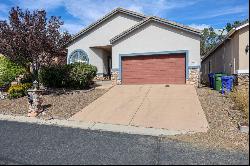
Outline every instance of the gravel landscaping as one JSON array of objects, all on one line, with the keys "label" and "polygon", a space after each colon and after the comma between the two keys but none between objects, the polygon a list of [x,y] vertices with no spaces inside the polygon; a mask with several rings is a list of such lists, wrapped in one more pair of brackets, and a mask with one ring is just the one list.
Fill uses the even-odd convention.
[{"label": "gravel landscaping", "polygon": [[172,136],[166,137],[173,139],[193,143],[198,146],[213,148],[220,148],[234,150],[249,151],[249,135],[245,133],[241,133],[238,129],[237,123],[242,119],[243,115],[241,111],[236,109],[235,108],[234,104],[228,96],[224,96],[218,92],[206,87],[201,88],[197,88],[197,93],[199,97],[202,107],[206,115],[207,120],[209,124],[209,129],[207,133],[200,133],[184,135]]},{"label": "gravel landscaping", "polygon": [[[206,87],[196,89],[203,109],[205,113],[207,120],[209,124],[209,129],[207,133],[199,133],[182,135],[172,136],[168,136],[165,138],[177,140],[185,142],[189,142],[200,147],[218,148],[241,151],[245,152],[249,150],[249,134],[243,133],[239,131],[237,123],[243,119],[243,115],[242,111],[236,109],[233,101],[226,95],[224,96],[218,92]],[[49,94],[43,96],[44,101],[43,104],[45,111],[39,115],[39,118],[46,119],[67,119],[82,109],[102,95],[107,92],[107,89],[93,89],[95,90],[67,91],[59,90],[50,92]],[[28,106],[27,97],[11,100],[7,99],[3,100],[0,100],[0,114],[21,115],[27,115]]]},{"label": "gravel landscaping", "polygon": [[[39,115],[38,117],[44,119],[67,119],[69,118],[77,112],[80,111],[89,104],[107,92],[107,90],[105,89],[95,89],[91,90],[79,90],[67,91],[61,90],[51,91],[47,94],[43,96],[43,102],[44,112]],[[27,97],[24,97],[16,99],[9,100],[11,99],[0,100],[0,113],[2,114],[15,115],[22,115],[26,116],[27,115],[28,107],[28,102]]]}]

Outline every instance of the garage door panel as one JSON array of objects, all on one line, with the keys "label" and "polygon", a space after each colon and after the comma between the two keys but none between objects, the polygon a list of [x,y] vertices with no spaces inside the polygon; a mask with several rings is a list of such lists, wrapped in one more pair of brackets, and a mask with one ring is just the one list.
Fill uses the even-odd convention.
[{"label": "garage door panel", "polygon": [[[122,66],[125,67],[128,69],[152,69],[150,70],[155,69],[161,69],[168,70],[166,69],[178,70],[178,67],[181,66],[186,65],[184,64],[168,64],[160,65],[162,64],[157,64],[157,66],[153,66],[156,64],[154,63],[150,64],[142,64],[126,65]],[[181,70],[184,68],[179,69]]]},{"label": "garage door panel", "polygon": [[151,80],[144,80],[144,79],[140,81],[136,80],[138,81],[133,80],[129,80],[123,81],[123,84],[184,84],[182,80],[157,80],[159,79]]},{"label": "garage door panel", "polygon": [[[172,64],[172,65],[179,64],[185,64],[185,62],[181,61],[181,59],[174,61],[170,61],[166,62],[165,60],[161,61],[159,60],[161,59],[154,60],[149,61],[151,60],[147,60],[139,59],[143,61],[143,64],[153,64],[157,62],[159,65]],[[138,63],[138,60],[134,61],[130,60],[125,60],[124,65],[132,65],[136,64],[140,65],[142,64]]]},{"label": "garage door panel", "polygon": [[[165,68],[161,68],[159,69],[151,69],[143,70],[139,73],[141,74],[145,73],[149,73],[164,74],[170,74],[168,73],[173,72],[183,74],[183,70],[176,70],[167,68],[163,69]],[[134,71],[136,70],[140,70],[140,68],[132,68],[128,70],[126,70],[126,74],[124,71],[125,76],[126,75],[135,73],[133,74],[137,74],[138,73]]]},{"label": "garage door panel", "polygon": [[163,84],[167,83],[172,84],[185,84],[185,58],[184,54],[175,54],[171,55],[160,55],[144,56],[128,57],[124,57],[122,60],[122,83],[125,84]]},{"label": "garage door panel", "polygon": [[[135,73],[130,73],[132,74],[127,73],[129,74],[124,74],[123,77],[128,78],[142,78],[146,79],[146,77],[155,78],[164,77],[163,74],[155,73],[142,73],[139,75]],[[175,78],[179,78],[183,79],[183,78],[182,74],[178,73],[175,73],[175,76],[171,75],[165,76],[170,78],[160,78],[163,79]]]},{"label": "garage door panel", "polygon": [[[164,74],[161,74],[157,72],[149,72],[147,73],[140,73],[140,75],[136,73],[131,73],[123,74],[123,78],[136,78],[134,79],[138,78],[142,78],[146,79],[146,77],[157,78],[162,77],[177,78],[182,78],[183,80],[183,74],[181,73],[173,73],[176,75],[168,75],[164,76]],[[166,78],[162,78],[160,79],[164,79]]]},{"label": "garage door panel", "polygon": [[146,66],[148,65],[142,66],[144,65],[139,65],[135,66],[137,65],[130,66],[123,66],[124,69],[126,67],[126,70],[127,72],[136,70],[145,71],[149,70],[152,71],[156,70],[160,70],[167,71],[165,70],[178,71],[182,71],[182,73],[184,68],[181,68],[180,70],[179,66],[183,66],[182,64],[178,65],[171,66],[165,65],[167,66],[161,66],[159,65],[152,67],[152,65],[155,65],[153,64],[150,66]]}]

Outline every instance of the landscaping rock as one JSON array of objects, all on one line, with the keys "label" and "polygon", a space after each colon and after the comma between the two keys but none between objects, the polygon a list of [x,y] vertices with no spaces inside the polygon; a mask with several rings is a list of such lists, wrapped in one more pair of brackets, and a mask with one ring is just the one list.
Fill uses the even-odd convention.
[{"label": "landscaping rock", "polygon": [[7,93],[3,92],[0,91],[0,100],[8,99],[7,98]]},{"label": "landscaping rock", "polygon": [[206,115],[207,120],[209,124],[209,129],[207,133],[199,133],[183,135],[170,136],[166,138],[176,139],[182,141],[194,143],[198,146],[213,148],[218,148],[234,150],[238,150],[249,151],[249,135],[245,133],[240,132],[238,128],[238,122],[243,118],[243,114],[240,110],[234,109],[234,104],[229,97],[223,95],[216,91],[206,87],[197,88],[197,93],[203,109]]},{"label": "landscaping rock", "polygon": [[[38,118],[47,119],[45,120],[54,119],[67,119],[69,118],[77,112],[80,111],[89,104],[98,98],[106,92],[108,90],[100,89],[95,89],[93,90],[76,90],[78,91],[71,90],[70,92],[61,90],[62,91],[52,91],[47,94],[42,96],[44,112],[38,115]],[[0,114],[18,115],[22,115],[27,116],[29,106],[27,97],[24,97],[16,99],[9,100],[11,99],[1,100],[0,101]]]}]

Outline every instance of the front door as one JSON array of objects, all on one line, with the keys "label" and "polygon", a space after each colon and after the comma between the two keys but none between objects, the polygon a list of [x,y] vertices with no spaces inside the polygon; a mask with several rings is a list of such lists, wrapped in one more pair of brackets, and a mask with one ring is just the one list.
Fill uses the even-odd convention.
[{"label": "front door", "polygon": [[111,56],[108,56],[108,76],[111,77],[111,72],[112,64],[112,60]]}]

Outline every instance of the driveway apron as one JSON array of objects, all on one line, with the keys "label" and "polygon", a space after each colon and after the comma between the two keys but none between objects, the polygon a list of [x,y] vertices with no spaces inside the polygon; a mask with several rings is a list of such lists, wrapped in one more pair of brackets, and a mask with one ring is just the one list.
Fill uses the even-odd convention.
[{"label": "driveway apron", "polygon": [[69,120],[72,120],[110,124],[128,125],[151,128],[156,128],[181,131],[202,132],[207,131],[208,125],[194,86],[190,85],[170,85],[169,87],[162,85],[124,85],[116,86],[111,89],[105,94],[76,114]]}]

